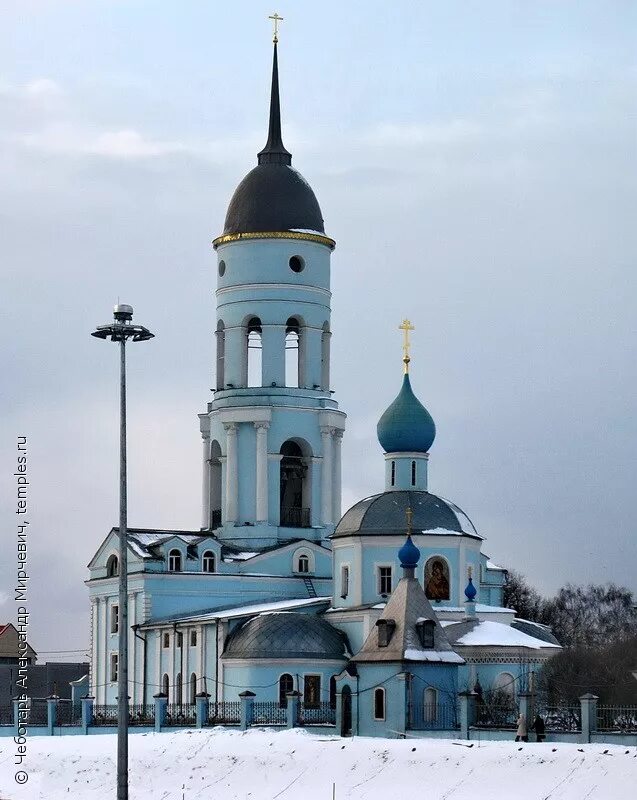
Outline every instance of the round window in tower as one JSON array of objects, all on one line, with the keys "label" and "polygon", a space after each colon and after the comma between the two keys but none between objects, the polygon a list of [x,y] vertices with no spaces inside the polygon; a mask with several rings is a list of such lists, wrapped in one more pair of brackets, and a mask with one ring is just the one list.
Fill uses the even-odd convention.
[{"label": "round window in tower", "polygon": [[218,273],[220,277],[223,277],[225,273],[226,269],[225,261],[221,260],[219,263],[218,268]]},{"label": "round window in tower", "polygon": [[305,266],[304,260],[298,255],[295,255],[290,258],[289,263],[290,268],[293,272],[298,273],[302,272]]}]

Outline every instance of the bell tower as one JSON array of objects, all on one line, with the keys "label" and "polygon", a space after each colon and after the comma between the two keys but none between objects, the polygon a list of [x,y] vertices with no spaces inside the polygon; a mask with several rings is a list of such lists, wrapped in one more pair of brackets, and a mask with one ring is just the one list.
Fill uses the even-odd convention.
[{"label": "bell tower", "polygon": [[341,445],[346,415],[339,410],[330,388],[330,258],[336,243],[326,235],[321,210],[311,187],[291,165],[292,157],[282,142],[277,43],[275,33],[267,144],[258,154],[258,163],[237,186],[228,208],[223,233],[212,242],[217,256],[216,325],[216,386],[213,400],[199,420],[203,441],[203,530],[213,530],[221,540],[239,548],[257,550],[299,538],[321,541],[332,533],[341,513]]}]

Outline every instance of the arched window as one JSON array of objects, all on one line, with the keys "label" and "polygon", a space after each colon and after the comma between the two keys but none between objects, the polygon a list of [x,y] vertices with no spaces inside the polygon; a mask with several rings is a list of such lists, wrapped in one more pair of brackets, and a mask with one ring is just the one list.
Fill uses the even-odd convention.
[{"label": "arched window", "polygon": [[391,462],[391,486],[395,486],[396,472],[396,463],[393,459]]},{"label": "arched window", "polygon": [[111,555],[108,559],[106,567],[107,577],[114,577],[119,575],[118,559],[116,555]]},{"label": "arched window", "polygon": [[302,555],[298,558],[297,571],[300,573],[308,573],[310,565],[309,557],[306,555]]},{"label": "arched window", "polygon": [[279,679],[279,705],[283,708],[287,708],[287,694],[292,692],[294,687],[293,676],[284,672]]},{"label": "arched window", "polygon": [[247,350],[247,387],[259,387],[263,385],[262,372],[262,326],[259,317],[252,317],[247,324],[247,338],[246,342]]},{"label": "arched window", "polygon": [[177,674],[176,681],[174,689],[175,693],[174,702],[177,704],[182,704],[183,700],[183,691],[182,676],[181,672]]},{"label": "arched window", "polygon": [[515,680],[512,674],[508,672],[501,672],[496,677],[493,684],[493,690],[512,699],[515,693]]},{"label": "arched window", "polygon": [[219,320],[217,324],[216,333],[216,386],[217,390],[221,390],[225,388],[225,327],[223,321]]},{"label": "arched window", "polygon": [[169,692],[169,678],[168,674],[164,674],[162,678],[161,693],[167,697]]},{"label": "arched window", "polygon": [[281,527],[305,528],[310,527],[310,489],[308,475],[307,459],[300,446],[295,441],[287,440],[282,446],[280,452],[282,456],[280,463],[280,523]]},{"label": "arched window", "polygon": [[437,698],[438,694],[436,689],[432,687],[428,687],[424,690],[423,697],[423,719],[427,722],[435,722],[437,718]]},{"label": "arched window", "polygon": [[377,688],[374,692],[374,720],[385,720],[385,690],[382,688]]},{"label": "arched window", "polygon": [[292,317],[287,320],[286,327],[285,350],[285,386],[295,388],[300,387],[300,327],[299,322],[296,318]]},{"label": "arched window", "polygon": [[446,560],[440,556],[433,556],[427,560],[424,569],[424,581],[425,593],[428,599],[437,601],[450,599],[450,585],[449,566]]},{"label": "arched window", "polygon": [[210,529],[213,530],[221,526],[222,482],[221,448],[218,441],[212,440],[210,447]]},{"label": "arched window", "polygon": [[207,551],[203,553],[202,562],[202,571],[208,573],[215,573],[215,554],[211,551]]},{"label": "arched window", "polygon": [[174,572],[178,572],[182,570],[182,557],[181,552],[177,549],[172,549],[169,554],[169,560],[168,567],[169,571]]},{"label": "arched window", "polygon": [[190,704],[194,705],[197,692],[197,675],[193,672],[190,678]]},{"label": "arched window", "polygon": [[336,707],[337,695],[336,676],[334,675],[330,676],[329,688],[329,700],[330,708],[335,709]]},{"label": "arched window", "polygon": [[411,466],[411,485],[414,486],[416,485],[416,461],[412,459]]},{"label": "arched window", "polygon": [[323,390],[329,391],[330,385],[330,342],[331,334],[329,324],[326,320],[323,326],[321,338],[321,385]]}]

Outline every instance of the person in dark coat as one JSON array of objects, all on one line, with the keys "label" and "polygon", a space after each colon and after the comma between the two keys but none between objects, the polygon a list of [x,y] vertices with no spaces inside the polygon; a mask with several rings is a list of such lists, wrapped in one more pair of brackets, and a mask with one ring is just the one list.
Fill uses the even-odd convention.
[{"label": "person in dark coat", "polygon": [[536,738],[537,742],[541,742],[545,740],[545,725],[544,721],[538,713],[530,730],[534,730],[536,734]]}]

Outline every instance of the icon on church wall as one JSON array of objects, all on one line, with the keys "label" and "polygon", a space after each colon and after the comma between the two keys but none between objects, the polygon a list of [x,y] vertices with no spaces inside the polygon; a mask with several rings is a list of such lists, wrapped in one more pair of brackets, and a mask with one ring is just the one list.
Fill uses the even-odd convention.
[{"label": "icon on church wall", "polygon": [[424,579],[425,585],[425,593],[428,599],[433,600],[448,600],[450,596],[449,568],[447,562],[438,557],[433,557],[428,560],[425,565]]}]

